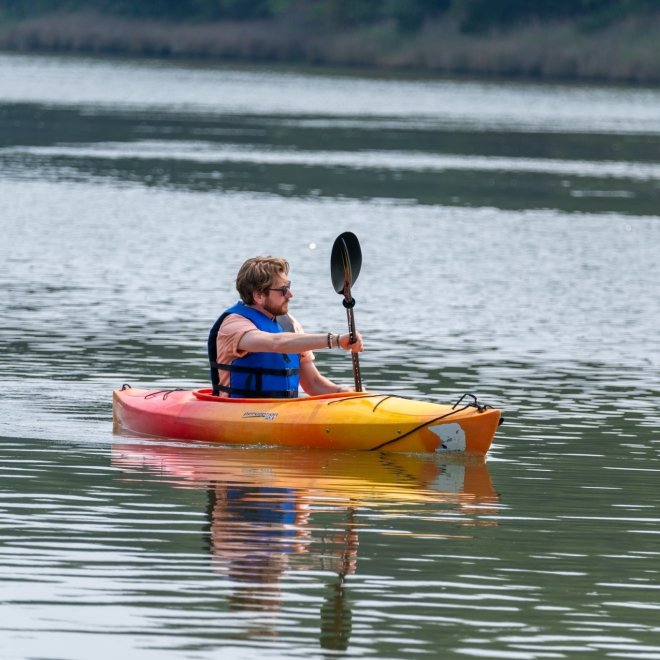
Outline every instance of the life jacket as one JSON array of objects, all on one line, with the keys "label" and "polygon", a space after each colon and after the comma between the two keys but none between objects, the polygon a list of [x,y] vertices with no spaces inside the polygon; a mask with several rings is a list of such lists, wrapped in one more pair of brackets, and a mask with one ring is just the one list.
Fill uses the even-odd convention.
[{"label": "life jacket", "polygon": [[[217,336],[222,323],[229,314],[238,314],[252,321],[258,329],[265,332],[278,333],[283,332],[283,328],[277,321],[270,318],[259,311],[239,301],[233,306],[223,312],[211,328],[207,344],[210,367],[210,374],[213,394],[217,396],[224,391],[232,398],[293,398],[298,396],[300,359],[298,354],[288,354],[265,352],[250,353],[243,357],[234,359],[230,364],[217,363]],[[228,387],[220,384],[218,369],[230,372],[230,383]]]}]

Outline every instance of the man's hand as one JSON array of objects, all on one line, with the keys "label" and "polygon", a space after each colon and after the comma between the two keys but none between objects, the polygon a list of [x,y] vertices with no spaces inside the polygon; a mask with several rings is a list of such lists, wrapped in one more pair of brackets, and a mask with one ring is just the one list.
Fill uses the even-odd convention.
[{"label": "man's hand", "polygon": [[363,343],[363,339],[360,333],[356,331],[355,342],[353,343],[350,342],[350,334],[346,334],[340,335],[339,342],[339,348],[346,350],[350,350],[353,352],[361,352],[364,350]]}]

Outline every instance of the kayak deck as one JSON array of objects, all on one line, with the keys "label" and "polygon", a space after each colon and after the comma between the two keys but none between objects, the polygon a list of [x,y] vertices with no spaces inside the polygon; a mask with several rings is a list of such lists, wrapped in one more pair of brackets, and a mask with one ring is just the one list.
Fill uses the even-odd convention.
[{"label": "kayak deck", "polygon": [[116,431],[165,438],[248,445],[274,445],[290,447],[397,452],[449,452],[456,451],[483,455],[487,453],[501,418],[501,411],[472,403],[452,406],[408,399],[388,394],[356,392],[284,399],[232,399],[213,396],[209,389],[152,391],[127,387],[113,392],[113,417]]}]

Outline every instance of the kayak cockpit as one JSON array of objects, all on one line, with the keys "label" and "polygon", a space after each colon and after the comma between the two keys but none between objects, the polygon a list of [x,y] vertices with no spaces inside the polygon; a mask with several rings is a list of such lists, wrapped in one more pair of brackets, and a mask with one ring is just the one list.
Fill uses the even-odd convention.
[{"label": "kayak cockpit", "polygon": [[383,397],[383,394],[360,392],[341,392],[310,396],[306,395],[294,398],[279,399],[265,398],[232,398],[213,395],[211,388],[200,388],[191,392],[196,399],[203,401],[210,401],[214,402],[243,404],[248,403],[273,403],[274,401],[290,403],[294,403],[304,401],[316,400],[320,401],[324,400]]}]

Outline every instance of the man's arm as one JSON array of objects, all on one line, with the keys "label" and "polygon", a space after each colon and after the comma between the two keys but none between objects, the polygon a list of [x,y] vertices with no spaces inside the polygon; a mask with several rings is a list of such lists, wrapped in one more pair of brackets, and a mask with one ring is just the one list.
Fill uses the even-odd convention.
[{"label": "man's arm", "polygon": [[312,360],[301,363],[300,368],[300,384],[303,389],[309,396],[341,392],[346,392],[353,391],[351,388],[338,385],[321,374],[316,367]]},{"label": "man's arm", "polygon": [[[301,353],[307,351],[328,348],[328,333],[304,333],[292,332],[272,333],[255,330],[244,333],[238,344],[238,349],[250,352]],[[339,336],[339,347],[344,350],[349,350],[360,353],[363,349],[363,342],[360,334],[356,332],[356,343],[350,344],[350,334],[343,334]],[[337,334],[331,334],[331,343],[333,348],[337,348]]]}]

